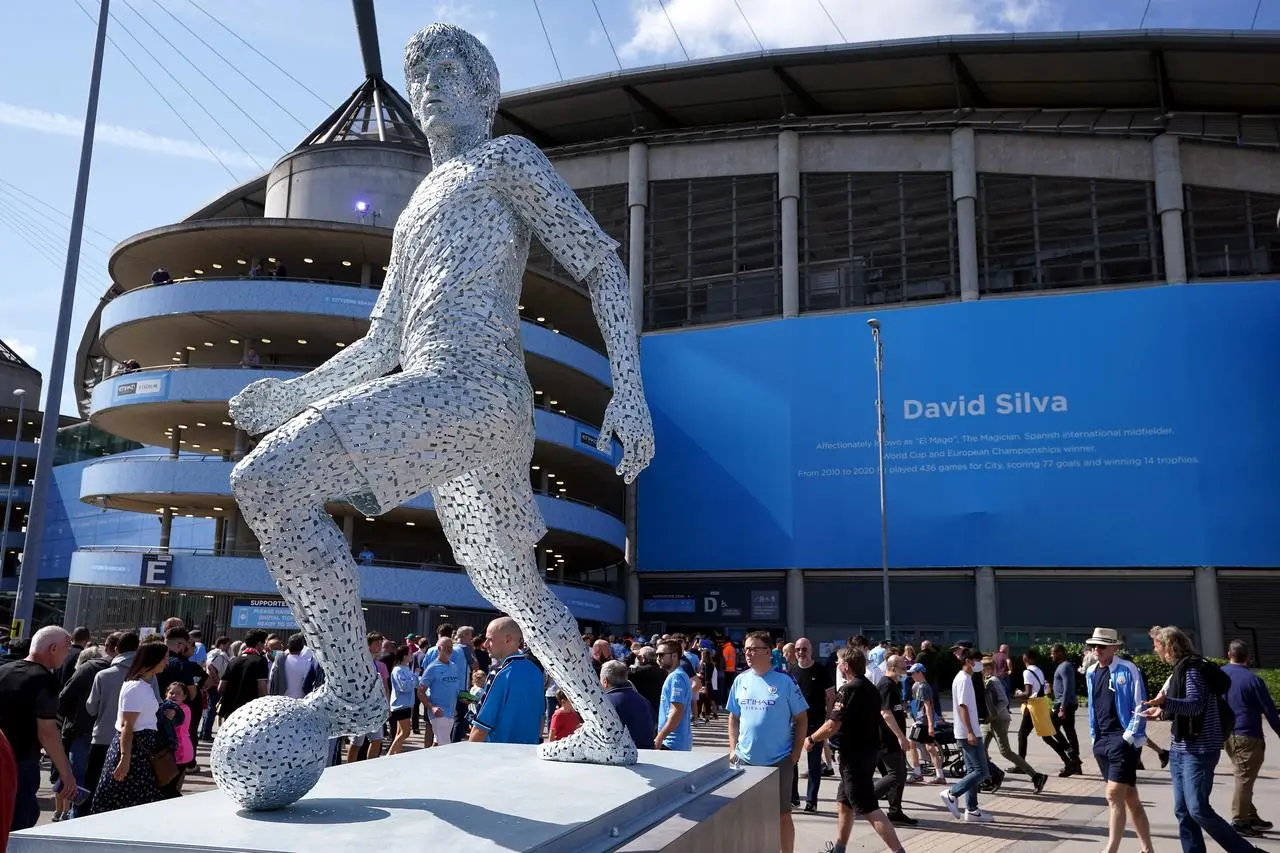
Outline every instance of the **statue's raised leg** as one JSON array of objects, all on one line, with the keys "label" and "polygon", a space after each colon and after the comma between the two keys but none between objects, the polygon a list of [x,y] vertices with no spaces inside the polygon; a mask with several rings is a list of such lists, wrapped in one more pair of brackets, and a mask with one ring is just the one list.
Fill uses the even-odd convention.
[{"label": "statue's raised leg", "polygon": [[302,701],[276,696],[263,697],[236,711],[221,727],[212,754],[213,773],[220,787],[241,805],[253,809],[276,808],[295,801],[314,785],[324,767],[329,738],[344,734],[362,734],[380,728],[388,715],[388,703],[367,649],[365,621],[359,595],[358,571],[347,541],[325,509],[326,499],[363,492],[364,483],[335,434],[317,413],[308,410],[273,432],[233,470],[232,489],[245,520],[258,537],[266,565],[324,671],[325,684]]},{"label": "statue's raised leg", "polygon": [[529,483],[529,455],[516,454],[514,459],[451,480],[435,490],[437,512],[456,559],[465,566],[475,587],[497,608],[515,619],[522,629],[526,644],[569,698],[584,722],[572,736],[541,745],[539,753],[545,759],[619,765],[636,763],[636,747],[600,685],[575,620],[566,606],[548,587],[537,565],[534,547],[545,532]]}]

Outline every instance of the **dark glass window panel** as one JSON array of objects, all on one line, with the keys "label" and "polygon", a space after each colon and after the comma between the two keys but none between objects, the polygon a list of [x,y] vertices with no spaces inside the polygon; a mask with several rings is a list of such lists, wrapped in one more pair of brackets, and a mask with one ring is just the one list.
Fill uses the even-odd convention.
[{"label": "dark glass window panel", "polygon": [[988,174],[979,174],[978,225],[980,291],[989,293],[1115,285],[1161,281],[1164,276],[1159,224],[1154,211],[1153,185],[1147,182]]},{"label": "dark glass window panel", "polygon": [[761,175],[652,182],[647,220],[646,296],[645,329],[659,329],[777,315],[781,309],[780,238],[776,175]]},{"label": "dark glass window panel", "polygon": [[801,308],[806,311],[941,298],[958,294],[955,217],[948,173],[815,173],[801,175],[800,246]]},{"label": "dark glass window panel", "polygon": [[1190,186],[1185,186],[1183,219],[1189,279],[1237,278],[1273,275],[1280,267],[1280,242],[1277,238],[1276,214],[1280,207],[1280,196],[1261,193]]}]

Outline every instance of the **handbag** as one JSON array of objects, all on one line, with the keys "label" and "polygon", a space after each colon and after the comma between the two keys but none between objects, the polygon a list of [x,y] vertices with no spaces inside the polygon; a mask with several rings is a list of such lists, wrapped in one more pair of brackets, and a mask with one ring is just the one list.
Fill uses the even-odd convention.
[{"label": "handbag", "polygon": [[908,728],[907,735],[907,739],[914,742],[920,740],[921,736],[924,732],[924,728],[923,724],[914,720]]},{"label": "handbag", "polygon": [[176,762],[173,750],[166,747],[162,747],[152,754],[150,758],[151,764],[159,786],[163,788],[173,782],[178,776],[180,771]]},{"label": "handbag", "polygon": [[1033,721],[1035,733],[1042,738],[1053,737],[1056,732],[1052,719],[1050,701],[1048,697],[1042,696],[1025,699],[1025,706]]}]

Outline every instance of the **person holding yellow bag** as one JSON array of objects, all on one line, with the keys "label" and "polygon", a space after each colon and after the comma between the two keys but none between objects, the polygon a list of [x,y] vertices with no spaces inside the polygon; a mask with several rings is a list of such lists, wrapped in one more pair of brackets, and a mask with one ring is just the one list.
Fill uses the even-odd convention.
[{"label": "person holding yellow bag", "polygon": [[1033,729],[1042,740],[1053,749],[1063,763],[1065,771],[1072,770],[1078,763],[1064,737],[1060,736],[1053,724],[1047,680],[1038,664],[1038,653],[1033,649],[1029,649],[1021,656],[1024,664],[1023,681],[1024,687],[1014,695],[1023,699],[1023,716],[1018,735],[1018,756],[1026,758],[1028,738]]}]

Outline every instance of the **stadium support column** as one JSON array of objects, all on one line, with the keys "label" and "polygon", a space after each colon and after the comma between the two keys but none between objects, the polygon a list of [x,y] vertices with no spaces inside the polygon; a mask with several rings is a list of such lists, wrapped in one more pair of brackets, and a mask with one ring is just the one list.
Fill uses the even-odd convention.
[{"label": "stadium support column", "polygon": [[[238,506],[234,506],[228,516],[224,529],[224,540],[223,551],[224,555],[240,556],[243,549],[240,546],[240,541],[242,522],[242,517]],[[248,434],[242,430],[235,428],[231,456],[231,461],[237,463],[244,458],[248,451]]]},{"label": "stadium support column", "polygon": [[171,540],[173,517],[173,512],[170,508],[165,507],[162,512],[160,521],[161,525],[159,546],[161,550],[167,552],[171,544]]},{"label": "stadium support column", "polygon": [[976,209],[977,191],[975,137],[973,128],[960,128],[951,132],[952,189],[956,212],[960,294],[963,301],[979,299],[979,284],[976,221]]},{"label": "stadium support column", "polygon": [[1166,281],[1170,283],[1185,283],[1187,278],[1182,220],[1184,206],[1183,185],[1178,137],[1163,133],[1152,141],[1152,150],[1155,181],[1155,199],[1162,230],[1163,254]]},{"label": "stadium support column", "polygon": [[798,206],[800,176],[799,161],[799,135],[793,131],[781,131],[778,137],[778,186],[780,203],[781,259],[782,283],[782,308],[784,319],[798,316],[800,300],[799,287]]},{"label": "stadium support column", "polygon": [[[644,325],[644,301],[646,226],[649,178],[647,145],[636,141],[630,146],[628,156],[629,260],[630,289],[633,313],[638,335],[642,332]],[[628,626],[634,627],[639,625],[639,586],[636,571],[636,549],[638,531],[636,507],[637,487],[634,483],[626,486],[625,507],[625,523],[626,533],[623,571],[623,588]]]},{"label": "stadium support column", "polygon": [[993,653],[998,647],[999,641],[997,591],[993,567],[984,567],[975,568],[975,595],[977,630],[977,642],[979,649]]},{"label": "stadium support column", "polygon": [[1221,614],[1216,567],[1210,566],[1202,566],[1194,568],[1194,576],[1200,651],[1205,657],[1220,658],[1225,657],[1224,627]]},{"label": "stadium support column", "polygon": [[647,145],[637,142],[630,145],[628,160],[629,251],[629,273],[632,308],[638,332],[643,329],[644,321],[645,239],[648,192],[648,168]]},{"label": "stadium support column", "polygon": [[792,641],[805,635],[805,623],[804,576],[802,569],[787,569],[786,574],[786,626],[787,638]]},{"label": "stadium support column", "polygon": [[356,518],[352,515],[344,515],[342,518],[342,529],[344,537],[349,546],[354,546],[354,539]]}]

